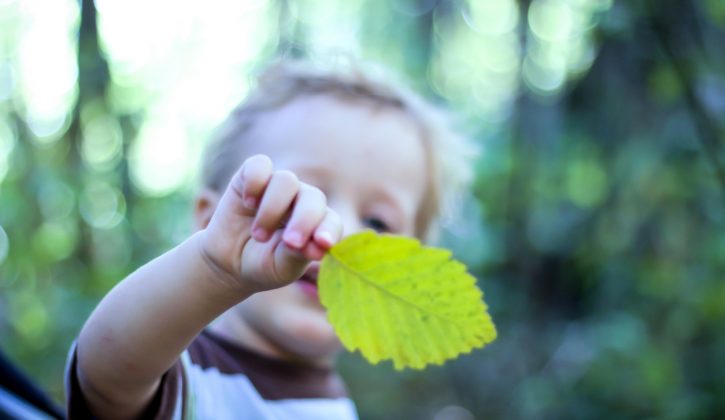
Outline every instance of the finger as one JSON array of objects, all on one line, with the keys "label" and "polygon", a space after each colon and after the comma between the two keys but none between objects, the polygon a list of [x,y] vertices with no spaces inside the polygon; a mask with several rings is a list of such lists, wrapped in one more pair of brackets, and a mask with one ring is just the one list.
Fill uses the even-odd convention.
[{"label": "finger", "polygon": [[[241,266],[250,268],[248,277],[255,280],[260,290],[267,290],[277,288],[286,285],[302,276],[310,261],[299,251],[288,247],[281,238],[283,233],[280,229],[271,234],[270,239],[263,243],[257,243],[242,254]],[[271,257],[273,269],[269,272],[270,264],[266,263],[260,264],[260,261],[268,261]]]},{"label": "finger", "polygon": [[300,189],[294,203],[290,218],[284,232],[283,239],[288,246],[297,249],[303,248],[310,239],[312,233],[319,224],[325,215],[326,211],[326,197],[320,190],[307,184],[301,184]]},{"label": "finger", "polygon": [[273,173],[267,185],[261,200],[253,226],[252,235],[257,241],[264,242],[268,240],[280,224],[294,201],[299,191],[300,186],[300,182],[296,176],[291,171],[282,170]]},{"label": "finger", "polygon": [[324,217],[315,230],[313,234],[314,243],[320,248],[324,250],[328,250],[341,239],[343,228],[341,220],[337,212],[329,208],[328,208]]},{"label": "finger", "polygon": [[286,245],[284,241],[280,241],[276,247],[274,252],[275,264],[275,271],[282,280],[289,282],[299,278],[304,272],[310,261],[303,253]]},{"label": "finger", "polygon": [[250,209],[256,209],[259,205],[263,194],[273,174],[273,165],[269,157],[262,155],[256,155],[249,158],[243,163],[241,171],[242,182],[243,182],[241,195],[243,200],[244,206]]},{"label": "finger", "polygon": [[[249,205],[244,201],[249,195],[248,189],[256,190],[263,189],[271,175],[272,165],[268,157],[261,155],[257,155],[246,160],[239,168],[231,178],[227,187],[219,202],[217,209],[225,209],[235,214],[241,214],[248,217],[254,217],[255,213],[254,209],[255,205]],[[250,204],[254,204],[253,198]]]},{"label": "finger", "polygon": [[327,250],[321,247],[313,241],[309,241],[304,248],[299,251],[306,259],[311,260],[321,260],[324,256]]}]

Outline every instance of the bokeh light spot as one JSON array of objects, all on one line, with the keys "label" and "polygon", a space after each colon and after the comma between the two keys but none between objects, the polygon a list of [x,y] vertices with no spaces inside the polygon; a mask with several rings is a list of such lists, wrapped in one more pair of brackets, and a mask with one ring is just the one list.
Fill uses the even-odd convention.
[{"label": "bokeh light spot", "polygon": [[5,61],[0,59],[0,101],[6,100],[10,98],[13,92],[14,88],[14,84],[13,73],[12,68],[9,61]]},{"label": "bokeh light spot", "polygon": [[42,224],[35,232],[32,238],[32,242],[35,253],[43,260],[52,262],[62,260],[71,255],[77,245],[78,239],[78,233],[76,225],[74,221],[70,219],[65,219],[60,221],[49,221]]},{"label": "bokeh light spot", "polygon": [[48,328],[48,314],[47,309],[43,306],[43,301],[30,290],[15,294],[11,310],[10,318],[16,331],[30,344],[37,348],[42,347],[47,344],[46,332]]},{"label": "bokeh light spot", "polygon": [[470,0],[468,3],[468,9],[462,9],[463,16],[466,23],[476,31],[484,34],[501,35],[514,31],[519,21],[519,8],[518,3],[512,0]]},{"label": "bokeh light spot", "polygon": [[522,71],[523,79],[528,87],[538,94],[543,95],[553,95],[559,92],[563,87],[566,77],[565,68],[546,67],[531,58],[528,55],[524,61]]},{"label": "bokeh light spot", "polygon": [[443,408],[434,415],[433,420],[474,420],[475,418],[473,414],[467,409],[463,407],[455,405],[451,405]]},{"label": "bokeh light spot", "polygon": [[130,165],[132,179],[135,185],[146,194],[154,196],[165,195],[179,188],[188,177],[191,164],[188,152],[188,142],[186,133],[179,125],[172,121],[157,117],[147,124],[135,142],[131,150]]},{"label": "bokeh light spot", "polygon": [[25,2],[22,10],[24,23],[18,48],[19,60],[19,86],[25,106],[25,118],[31,130],[41,142],[55,141],[63,128],[67,127],[67,118],[77,95],[77,91],[76,30],[79,20],[79,5],[77,1],[65,0],[46,2]]},{"label": "bokeh light spot", "polygon": [[121,157],[123,142],[121,129],[116,119],[106,115],[91,119],[83,126],[83,138],[81,148],[81,153],[85,161],[92,167],[99,170],[110,169],[118,163]]},{"label": "bokeh light spot", "polygon": [[16,140],[15,132],[10,128],[5,120],[0,118],[0,182],[1,184],[9,171],[10,163],[10,157],[15,146]]},{"label": "bokeh light spot", "polygon": [[583,207],[592,207],[601,203],[606,196],[608,189],[608,183],[607,176],[602,167],[596,161],[590,160],[584,161],[574,161],[568,168],[566,187],[569,198],[576,204]]},{"label": "bokeh light spot", "polygon": [[528,18],[530,30],[538,37],[543,40],[550,41],[565,41],[571,37],[575,29],[573,13],[569,5],[564,0],[536,0],[530,4]]},{"label": "bokeh light spot", "polygon": [[125,216],[126,208],[125,199],[119,190],[105,181],[96,180],[88,182],[81,195],[79,203],[79,210],[84,220],[90,225],[96,228],[103,229],[108,229],[113,227],[122,221]]},{"label": "bokeh light spot", "polygon": [[57,220],[64,219],[70,216],[75,204],[75,194],[72,188],[66,183],[59,179],[49,178],[39,189],[37,196],[39,206],[45,220]]}]

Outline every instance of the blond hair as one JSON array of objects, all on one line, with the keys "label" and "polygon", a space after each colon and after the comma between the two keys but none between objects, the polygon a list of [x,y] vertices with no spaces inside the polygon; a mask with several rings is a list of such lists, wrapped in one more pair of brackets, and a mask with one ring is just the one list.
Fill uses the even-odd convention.
[{"label": "blond hair", "polygon": [[203,160],[201,173],[203,186],[218,191],[223,190],[233,174],[245,158],[242,147],[243,140],[260,114],[278,109],[300,97],[318,95],[330,95],[341,99],[366,101],[402,111],[410,116],[419,127],[426,152],[429,169],[428,190],[416,218],[415,235],[421,239],[430,240],[436,235],[440,217],[450,215],[460,192],[465,188],[472,178],[470,163],[476,152],[470,143],[453,129],[449,116],[441,109],[429,103],[379,68],[359,63],[340,65],[326,68],[299,61],[284,61],[270,66],[258,77],[258,85],[231,113],[218,130],[206,149]]}]

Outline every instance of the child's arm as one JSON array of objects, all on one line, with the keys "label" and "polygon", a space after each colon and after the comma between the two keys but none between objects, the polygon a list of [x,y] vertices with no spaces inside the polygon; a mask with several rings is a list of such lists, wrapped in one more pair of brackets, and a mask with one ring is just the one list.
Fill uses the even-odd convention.
[{"label": "child's arm", "polygon": [[[264,156],[256,156],[247,160],[233,177],[208,226],[175,248],[143,266],[120,283],[102,300],[80,332],[77,350],[77,376],[86,401],[93,412],[104,418],[130,418],[142,413],[157,391],[162,376],[199,332],[217,316],[256,292],[281,287],[297,279],[311,260],[319,260],[341,235],[341,224],[336,214],[326,206],[325,196],[317,189],[301,182],[289,171],[273,171],[271,160]],[[286,228],[278,228],[289,217]]]}]

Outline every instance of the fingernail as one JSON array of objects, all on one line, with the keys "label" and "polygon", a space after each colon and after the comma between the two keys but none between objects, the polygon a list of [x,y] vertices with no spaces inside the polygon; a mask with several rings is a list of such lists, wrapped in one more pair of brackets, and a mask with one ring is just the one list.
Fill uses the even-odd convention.
[{"label": "fingernail", "polygon": [[322,231],[315,234],[315,238],[319,243],[328,247],[331,247],[333,244],[333,239],[332,234],[326,231]]},{"label": "fingernail", "polygon": [[268,232],[263,228],[259,227],[252,230],[252,237],[256,240],[260,242],[265,242],[268,238]]},{"label": "fingernail", "polygon": [[283,236],[284,241],[289,245],[295,248],[302,248],[304,240],[300,232],[293,230],[286,230]]}]

